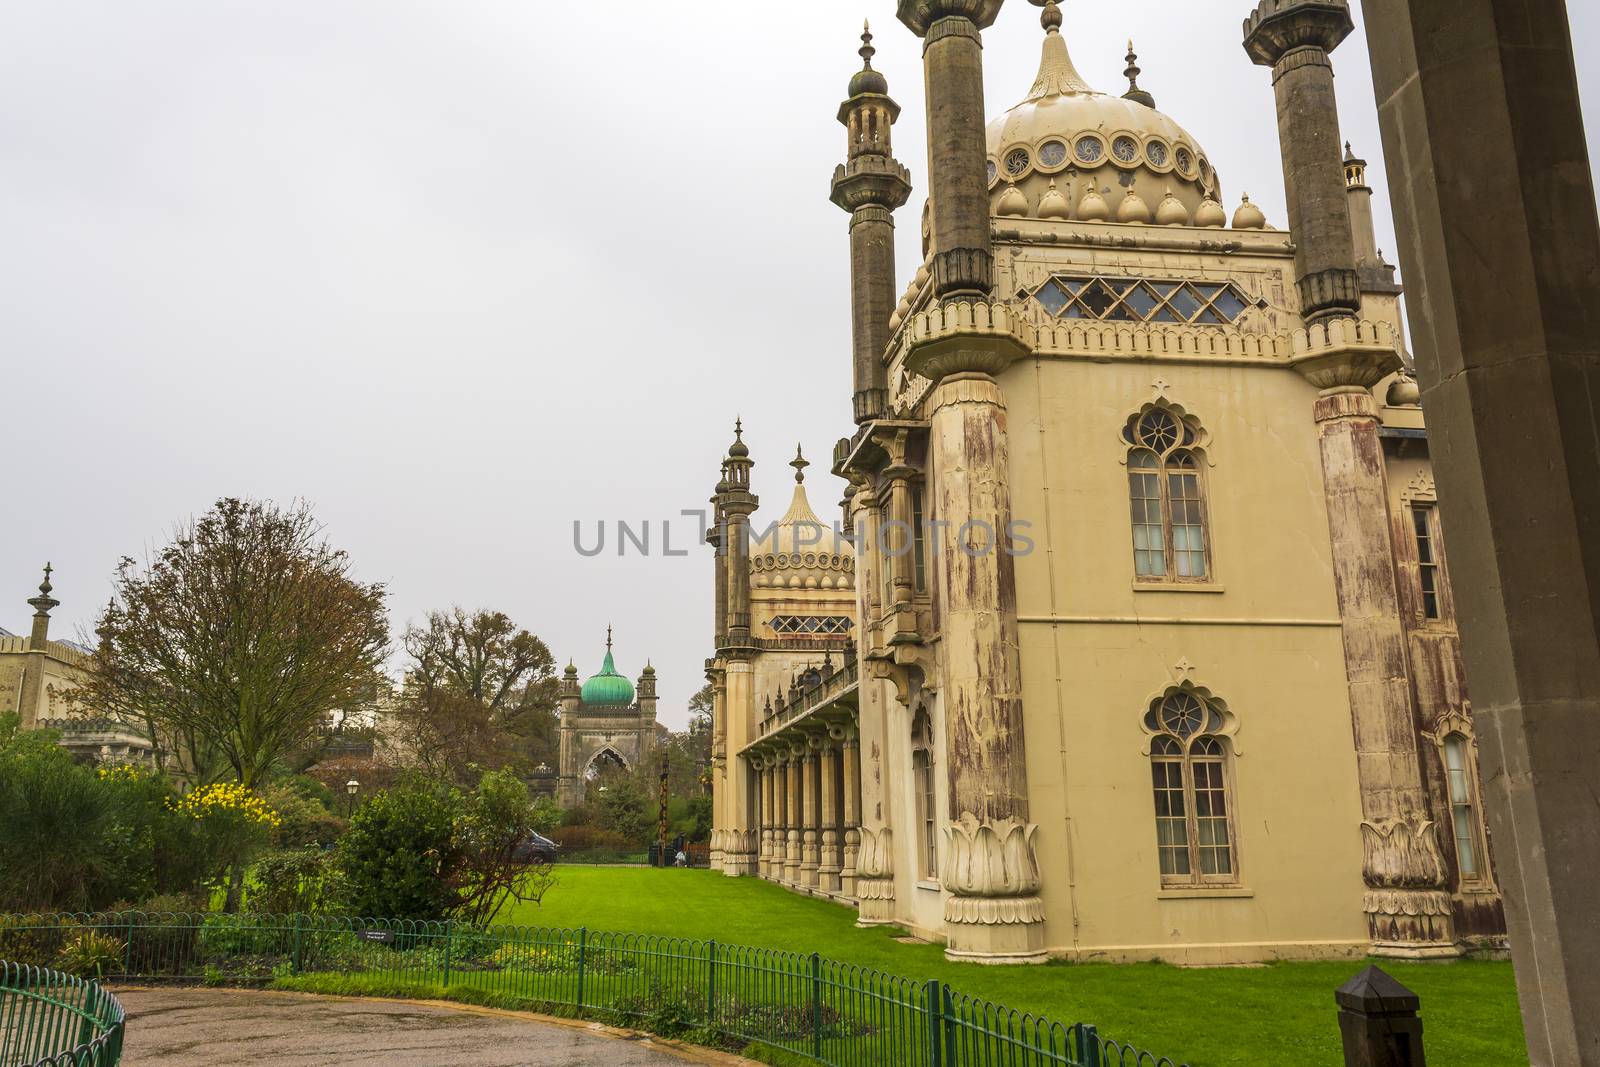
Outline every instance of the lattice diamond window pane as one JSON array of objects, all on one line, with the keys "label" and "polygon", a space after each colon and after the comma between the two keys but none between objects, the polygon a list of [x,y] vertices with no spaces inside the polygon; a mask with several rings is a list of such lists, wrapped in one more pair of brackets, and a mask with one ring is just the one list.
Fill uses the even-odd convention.
[{"label": "lattice diamond window pane", "polygon": [[1167,323],[1186,323],[1187,319],[1180,317],[1170,306],[1164,305],[1151,317],[1151,321]]},{"label": "lattice diamond window pane", "polygon": [[1116,295],[1102,282],[1098,281],[1086,288],[1081,299],[1085,307],[1097,317],[1104,317],[1116,301]]},{"label": "lattice diamond window pane", "polygon": [[1192,283],[1194,288],[1200,295],[1203,300],[1209,301],[1226,288],[1226,284],[1206,283]]},{"label": "lattice diamond window pane", "polygon": [[1195,296],[1193,291],[1189,287],[1185,286],[1178,289],[1169,300],[1169,304],[1186,321],[1192,320],[1195,314],[1202,307],[1202,301]]},{"label": "lattice diamond window pane", "polygon": [[1247,307],[1247,305],[1230,286],[1220,294],[1213,303],[1213,306],[1229,320],[1237,320]]},{"label": "lattice diamond window pane", "polygon": [[1125,303],[1130,308],[1141,318],[1148,318],[1158,305],[1159,301],[1155,294],[1146,286],[1142,285],[1133,288],[1126,297]]},{"label": "lattice diamond window pane", "polygon": [[1052,280],[1044,285],[1035,295],[1035,299],[1049,312],[1053,315],[1059,315],[1070,299],[1068,295],[1056,281]]}]

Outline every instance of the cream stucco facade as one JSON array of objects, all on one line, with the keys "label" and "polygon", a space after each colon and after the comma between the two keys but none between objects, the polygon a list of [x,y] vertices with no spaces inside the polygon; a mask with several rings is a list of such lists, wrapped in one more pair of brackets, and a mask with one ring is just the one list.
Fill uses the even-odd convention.
[{"label": "cream stucco facade", "polygon": [[1139,87],[1133,55],[1125,96],[1095,93],[1072,67],[1056,3],[1044,3],[1044,58],[1027,98],[984,128],[978,40],[1001,3],[902,3],[901,20],[926,39],[931,169],[923,264],[893,309],[892,212],[907,200],[909,176],[891,154],[896,108],[865,37],[865,63],[839,113],[851,139],[832,199],[851,214],[856,429],[833,453],[852,547],[810,514],[803,484],[769,545],[762,545],[742,434],[728,452],[714,499],[717,578],[713,864],[854,904],[863,923],[893,923],[945,944],[951,957],[1004,962],[1060,957],[1217,963],[1362,954],[1445,957],[1503,936],[1449,590],[1448,562],[1393,275],[1376,251],[1363,162],[1307,149],[1306,138],[1338,144],[1328,59],[1339,25],[1292,26],[1271,2],[1247,25],[1248,47],[1299,111],[1283,135],[1295,229],[1275,230],[1246,198],[1227,223],[1220,176],[1202,148]]}]

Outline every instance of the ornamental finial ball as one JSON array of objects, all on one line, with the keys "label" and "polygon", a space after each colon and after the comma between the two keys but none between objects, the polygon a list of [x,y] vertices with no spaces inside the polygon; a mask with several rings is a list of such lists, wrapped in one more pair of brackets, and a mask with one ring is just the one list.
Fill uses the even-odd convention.
[{"label": "ornamental finial ball", "polygon": [[1054,33],[1059,31],[1063,23],[1063,16],[1057,0],[1032,0],[1035,4],[1043,7],[1041,18],[1041,26],[1049,33]]}]

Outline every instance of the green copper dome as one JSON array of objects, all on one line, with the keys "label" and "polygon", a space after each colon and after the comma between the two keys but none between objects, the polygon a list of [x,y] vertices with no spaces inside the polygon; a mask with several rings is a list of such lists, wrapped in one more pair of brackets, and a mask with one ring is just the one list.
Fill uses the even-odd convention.
[{"label": "green copper dome", "polygon": [[634,697],[634,688],[630,681],[616,671],[611,646],[611,635],[608,627],[607,649],[601,671],[584,682],[581,689],[581,700],[584,705],[626,706],[632,704]]}]

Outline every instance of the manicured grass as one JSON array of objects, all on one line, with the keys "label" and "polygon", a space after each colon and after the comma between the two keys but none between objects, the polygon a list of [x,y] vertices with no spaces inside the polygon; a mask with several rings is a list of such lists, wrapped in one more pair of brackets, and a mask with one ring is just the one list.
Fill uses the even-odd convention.
[{"label": "manicured grass", "polygon": [[[758,879],[732,879],[705,871],[564,866],[542,906],[523,905],[500,916],[500,922],[677,936],[821,955],[915,979],[939,978],[959,991],[1064,1022],[1092,1021],[1107,1036],[1201,1067],[1241,1064],[1334,1065],[1342,1062],[1332,991],[1364,966],[1358,961],[1282,963],[1250,968],[1182,968],[1153,963],[1128,965],[1055,963],[1030,967],[996,967],[946,962],[940,945],[897,943],[890,928],[856,929],[853,910],[816,899],[800,897]],[[1510,963],[1466,960],[1438,963],[1380,962],[1383,968],[1420,995],[1429,1062],[1451,1065],[1527,1063]]]}]

